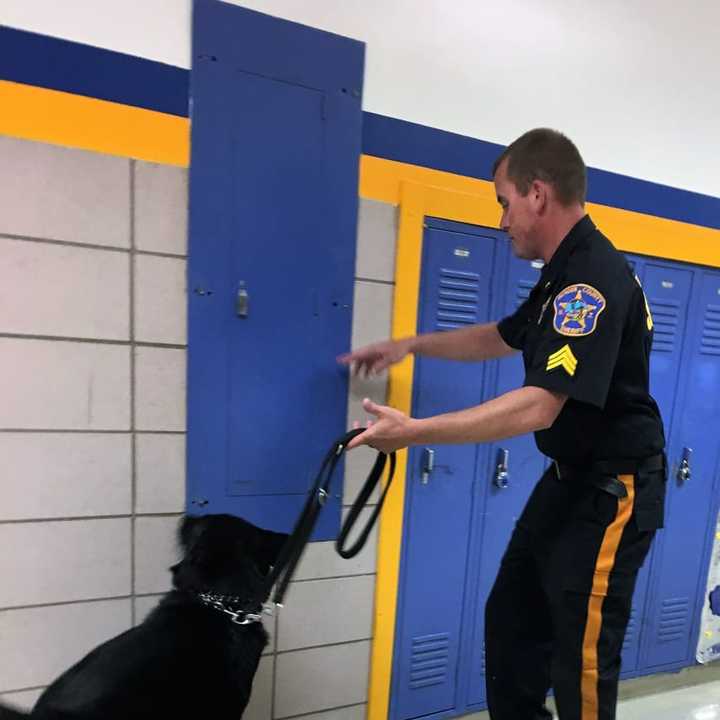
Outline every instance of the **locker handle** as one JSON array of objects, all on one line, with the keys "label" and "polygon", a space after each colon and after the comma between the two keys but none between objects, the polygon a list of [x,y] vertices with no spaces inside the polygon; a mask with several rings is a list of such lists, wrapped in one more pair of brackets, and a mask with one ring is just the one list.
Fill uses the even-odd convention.
[{"label": "locker handle", "polygon": [[424,485],[428,483],[430,476],[434,468],[435,455],[435,451],[429,448],[423,448],[422,460],[421,483]]},{"label": "locker handle", "polygon": [[682,484],[690,480],[692,475],[690,462],[693,452],[691,448],[685,447],[683,450],[683,455],[677,473],[677,478]]},{"label": "locker handle", "polygon": [[493,484],[500,489],[507,489],[509,482],[509,450],[505,449],[498,449],[497,462]]},{"label": "locker handle", "polygon": [[247,319],[249,312],[249,295],[244,281],[240,281],[236,301],[236,310],[237,316],[243,319]]}]

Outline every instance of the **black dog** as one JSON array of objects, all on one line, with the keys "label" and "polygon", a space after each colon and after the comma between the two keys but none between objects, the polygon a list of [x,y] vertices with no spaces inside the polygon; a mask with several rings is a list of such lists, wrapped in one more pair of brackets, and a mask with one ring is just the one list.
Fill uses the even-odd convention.
[{"label": "black dog", "polygon": [[[178,537],[185,556],[172,570],[174,590],[170,591],[142,624],[99,646],[45,689],[30,715],[0,707],[0,720],[31,717],[46,720],[82,720],[188,719],[239,720],[247,704],[261,654],[269,637],[255,614],[246,619],[245,612],[260,613],[264,582],[287,536],[263,530],[230,514],[183,518]],[[232,620],[250,620],[246,625]]]}]

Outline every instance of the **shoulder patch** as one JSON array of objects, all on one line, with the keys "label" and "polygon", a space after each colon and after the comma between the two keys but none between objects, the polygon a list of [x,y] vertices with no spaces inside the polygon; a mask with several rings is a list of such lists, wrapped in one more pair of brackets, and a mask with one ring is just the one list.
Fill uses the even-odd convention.
[{"label": "shoulder patch", "polygon": [[592,286],[580,283],[571,285],[562,290],[554,299],[554,316],[553,327],[559,334],[574,337],[589,335],[596,329],[598,317],[606,307],[606,301],[603,295]]}]

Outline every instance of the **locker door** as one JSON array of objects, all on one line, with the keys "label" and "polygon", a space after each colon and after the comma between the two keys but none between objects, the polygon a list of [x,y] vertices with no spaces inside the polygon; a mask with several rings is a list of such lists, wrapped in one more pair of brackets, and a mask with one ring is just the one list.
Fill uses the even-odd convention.
[{"label": "locker door", "polygon": [[[683,341],[686,332],[687,312],[692,286],[692,271],[645,258],[629,257],[640,279],[651,309],[654,323],[654,338],[650,362],[650,392],[659,405],[667,439],[670,435],[680,375]],[[630,620],[623,647],[622,670],[626,673],[644,669],[645,665],[641,660],[641,648],[649,631],[648,626],[650,613],[648,595],[655,555],[662,538],[662,531],[656,539],[638,577]]]},{"label": "locker door", "polygon": [[[478,468],[477,493],[485,498],[478,560],[479,572],[473,629],[468,697],[468,704],[485,703],[484,616],[485,604],[515,523],[531,491],[544,470],[544,458],[536,448],[533,435],[529,434],[491,444],[487,462]],[[541,265],[517,259],[510,257],[505,292],[504,316],[514,312],[527,297],[539,278]],[[497,396],[522,386],[524,378],[523,358],[519,354],[499,361],[496,385],[492,395]],[[508,452],[508,475],[506,480],[498,477],[498,468],[504,452]]]},{"label": "locker door", "polygon": [[[456,708],[460,642],[472,513],[472,490],[478,445],[455,445],[413,449],[410,453],[407,480],[403,551],[393,685],[392,716],[400,720]],[[429,227],[425,234],[418,332],[440,331],[489,321],[495,243],[493,239]],[[452,362],[421,357],[416,360],[413,416],[423,417],[478,405],[482,399],[485,364]],[[427,450],[434,452],[434,469],[423,476]]]},{"label": "locker door", "polygon": [[[716,500],[713,492],[718,458],[718,438],[720,425],[720,273],[698,270],[698,291],[692,307],[690,329],[686,337],[682,372],[685,377],[682,412],[676,410],[676,421],[669,449],[670,471],[666,524],[653,573],[653,597],[646,648],[646,665],[650,667],[689,661],[694,654],[700,603],[707,576],[708,555],[716,511]],[[691,475],[686,479],[680,471],[685,447],[693,450],[689,463]]]}]

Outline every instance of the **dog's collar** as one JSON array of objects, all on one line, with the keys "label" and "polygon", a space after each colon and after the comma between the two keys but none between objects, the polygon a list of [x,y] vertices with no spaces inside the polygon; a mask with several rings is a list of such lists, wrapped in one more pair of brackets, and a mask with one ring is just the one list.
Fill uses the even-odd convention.
[{"label": "dog's collar", "polygon": [[208,592],[195,593],[198,598],[203,604],[229,616],[232,622],[239,625],[248,625],[261,622],[263,613],[272,614],[265,605],[260,611],[253,611],[238,607],[247,603],[247,599],[243,599],[236,596],[219,595]]}]

